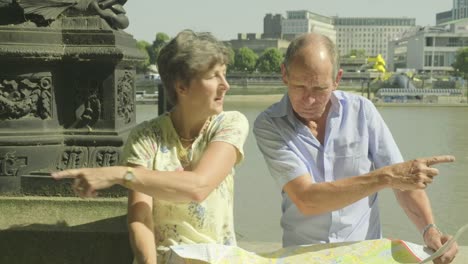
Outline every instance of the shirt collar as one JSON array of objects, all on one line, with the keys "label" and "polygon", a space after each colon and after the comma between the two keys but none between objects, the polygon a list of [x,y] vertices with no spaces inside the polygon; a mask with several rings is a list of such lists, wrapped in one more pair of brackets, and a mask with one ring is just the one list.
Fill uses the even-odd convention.
[{"label": "shirt collar", "polygon": [[272,117],[282,117],[288,115],[288,109],[291,109],[290,111],[292,111],[292,108],[289,98],[288,94],[286,93],[285,93],[281,100],[278,102],[274,104],[268,109],[267,110],[268,115]]},{"label": "shirt collar", "polygon": [[332,105],[331,106],[330,111],[334,113],[339,114],[341,110],[342,106],[342,104],[346,102],[343,96],[343,92],[341,91],[335,91],[337,90],[333,91],[331,96],[330,99]]}]

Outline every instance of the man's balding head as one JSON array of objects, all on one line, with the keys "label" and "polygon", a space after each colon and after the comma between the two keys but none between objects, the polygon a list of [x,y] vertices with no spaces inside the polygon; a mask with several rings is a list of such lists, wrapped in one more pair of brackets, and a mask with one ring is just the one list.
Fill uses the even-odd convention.
[{"label": "man's balding head", "polygon": [[283,63],[287,72],[293,60],[298,59],[302,59],[306,56],[318,56],[317,58],[321,58],[328,57],[333,66],[333,69],[331,78],[334,80],[338,72],[339,68],[339,55],[337,51],[334,43],[326,36],[314,33],[308,33],[300,36],[296,38],[292,41],[288,47]]}]

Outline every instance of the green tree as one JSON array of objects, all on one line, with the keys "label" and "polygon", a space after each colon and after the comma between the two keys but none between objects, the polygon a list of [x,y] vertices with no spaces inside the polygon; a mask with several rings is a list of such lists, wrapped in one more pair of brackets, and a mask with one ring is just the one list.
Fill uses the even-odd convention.
[{"label": "green tree", "polygon": [[145,41],[142,40],[137,42],[137,48],[144,54],[145,58],[145,60],[137,65],[136,69],[138,73],[141,73],[145,71],[150,64],[150,58],[148,52],[148,51],[151,47],[151,44]]},{"label": "green tree", "polygon": [[452,65],[452,66],[459,75],[464,77],[466,80],[468,77],[468,47],[466,47],[458,50],[456,56],[455,61]]},{"label": "green tree", "polygon": [[148,49],[148,53],[150,57],[150,63],[152,64],[156,64],[157,59],[159,55],[159,53],[162,48],[169,40],[170,39],[168,35],[164,33],[160,32],[159,31],[156,35],[151,47],[149,51]]},{"label": "green tree", "polygon": [[229,54],[229,64],[227,66],[227,70],[228,72],[234,70],[235,64],[235,51],[229,46],[227,47]]},{"label": "green tree", "polygon": [[267,48],[262,54],[259,58],[257,62],[257,70],[264,73],[279,73],[280,71],[281,64],[283,60],[283,55],[278,49],[274,48]]},{"label": "green tree", "polygon": [[353,51],[352,49],[348,55],[348,57],[365,58],[366,56],[366,51],[363,49],[358,49],[360,50],[353,49]]},{"label": "green tree", "polygon": [[466,85],[467,89],[467,95],[466,93],[467,99],[467,103],[468,101],[468,47],[466,47],[458,50],[456,56],[455,61],[452,65],[455,71],[459,76],[463,76],[465,85]]},{"label": "green tree", "polygon": [[234,68],[239,71],[249,72],[253,72],[255,69],[256,63],[258,59],[258,55],[252,50],[251,49],[246,47],[242,47],[235,52],[234,64]]}]

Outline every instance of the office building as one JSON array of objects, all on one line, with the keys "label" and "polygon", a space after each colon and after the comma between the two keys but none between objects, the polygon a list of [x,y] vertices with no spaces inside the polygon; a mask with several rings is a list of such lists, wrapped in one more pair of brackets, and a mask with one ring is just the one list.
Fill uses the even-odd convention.
[{"label": "office building", "polygon": [[436,14],[436,25],[441,25],[451,21],[454,21],[466,18],[468,18],[468,0],[453,0],[453,7],[451,10],[442,12]]},{"label": "office building", "polygon": [[286,40],[282,39],[275,39],[271,38],[267,39],[261,38],[260,34],[254,33],[249,33],[245,34],[239,33],[238,38],[226,42],[235,50],[243,47],[247,47],[253,50],[256,54],[261,55],[265,49],[270,48],[274,48],[279,49],[284,54],[290,42]]},{"label": "office building", "polygon": [[452,64],[454,63],[458,49],[468,47],[468,19],[448,22],[445,26],[429,27],[421,28],[412,34],[397,40],[389,42],[389,56],[387,63],[391,71],[403,68],[415,69],[419,72],[424,72],[428,73],[453,71]]},{"label": "office building", "polygon": [[282,38],[282,22],[285,18],[280,14],[274,14],[276,15],[270,14],[266,14],[264,18],[263,24],[264,28],[262,36],[262,39],[278,39]]},{"label": "office building", "polygon": [[454,0],[453,3],[453,20],[457,20],[465,18],[468,18],[468,0]]},{"label": "office building", "polygon": [[345,56],[353,50],[364,50],[366,55],[367,56],[374,57],[380,54],[385,60],[387,57],[388,42],[401,36],[404,32],[414,30],[415,26],[415,18],[388,18],[366,17],[334,17],[334,23],[337,34],[337,41],[336,43],[341,56]]},{"label": "office building", "polygon": [[298,10],[296,11],[287,11],[287,17],[282,22],[282,28],[283,38],[291,40],[298,35],[313,32],[321,34],[329,37],[332,41],[336,43],[336,32],[333,25],[333,18],[321,15],[305,10]]}]

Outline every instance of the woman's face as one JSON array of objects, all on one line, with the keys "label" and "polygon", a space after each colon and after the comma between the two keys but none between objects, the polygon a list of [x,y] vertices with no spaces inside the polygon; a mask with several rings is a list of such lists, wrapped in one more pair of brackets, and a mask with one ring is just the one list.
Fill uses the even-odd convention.
[{"label": "woman's face", "polygon": [[183,95],[184,99],[180,102],[188,105],[195,113],[210,116],[210,115],[217,114],[223,111],[224,96],[230,87],[226,79],[226,65],[222,64],[216,64],[215,66],[206,72],[197,76],[191,80],[188,88]]}]

